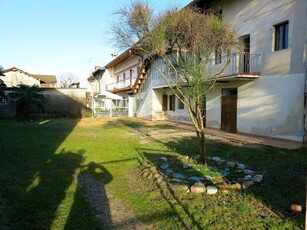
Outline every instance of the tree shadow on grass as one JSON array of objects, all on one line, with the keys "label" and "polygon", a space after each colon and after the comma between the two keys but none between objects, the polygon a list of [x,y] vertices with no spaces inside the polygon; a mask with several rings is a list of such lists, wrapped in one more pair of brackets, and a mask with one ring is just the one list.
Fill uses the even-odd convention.
[{"label": "tree shadow on grass", "polygon": [[[203,229],[202,224],[201,226],[201,221],[196,219],[193,214],[189,209],[189,206],[183,202],[179,199],[180,194],[185,193],[190,185],[187,183],[174,182],[173,187],[171,183],[162,184],[157,182],[156,185],[159,190],[161,196],[168,204],[171,209],[174,216],[179,222],[181,228],[186,229]],[[171,151],[163,150],[148,149],[136,148],[136,150],[143,160],[145,162],[150,162],[151,165],[155,165],[158,170],[160,165],[157,162],[164,163],[159,160],[163,157],[168,159],[168,163],[170,163],[173,171],[178,173],[179,168],[182,168],[183,162],[175,156],[173,155]],[[168,176],[166,173],[161,173],[163,174],[163,178],[167,180]],[[193,176],[200,176],[197,174],[195,170]],[[180,192],[176,191],[176,187],[179,188]]]},{"label": "tree shadow on grass", "polygon": [[61,214],[57,213],[60,203],[65,199],[66,191],[72,183],[74,174],[76,170],[83,161],[83,150],[75,151],[74,152],[65,150],[57,151],[58,148],[63,141],[70,133],[80,120],[47,120],[43,121],[27,122],[6,121],[0,123],[0,135],[5,138],[1,138],[0,152],[0,229],[50,229],[56,217]]},{"label": "tree shadow on grass", "polygon": [[[306,149],[302,148],[297,150],[287,150],[247,143],[229,139],[223,139],[216,137],[208,136],[207,141],[207,148],[208,156],[218,156],[226,160],[231,160],[246,164],[254,170],[264,174],[264,179],[260,185],[256,185],[245,191],[244,193],[251,195],[259,201],[263,209],[261,210],[268,210],[270,214],[284,220],[288,219],[297,223],[298,225],[303,226],[304,222],[304,213],[297,213],[290,210],[290,205],[296,203],[304,206],[305,202],[305,197],[307,160]],[[123,124],[132,128],[134,132],[154,142],[161,144],[170,149],[170,152],[175,152],[185,156],[192,156],[198,153],[197,137],[172,137],[170,134],[169,138],[150,135],[150,130],[155,128],[155,126],[146,127],[142,127],[142,123],[136,124],[124,123]],[[173,127],[164,127],[163,130],[174,129]],[[150,161],[150,157],[144,157]],[[159,152],[164,155],[163,150]]]}]

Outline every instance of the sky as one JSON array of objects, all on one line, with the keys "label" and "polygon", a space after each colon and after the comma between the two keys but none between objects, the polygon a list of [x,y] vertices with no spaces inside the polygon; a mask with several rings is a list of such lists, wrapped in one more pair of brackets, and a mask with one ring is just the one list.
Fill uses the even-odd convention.
[{"label": "sky", "polygon": [[[113,45],[111,35],[109,31],[110,25],[116,18],[115,12],[123,5],[129,4],[131,0],[28,0],[0,0],[0,66],[6,69],[14,66],[32,74],[53,74],[59,77],[67,75],[67,73],[74,75],[76,79],[82,80],[87,78],[90,71],[93,71],[96,65],[104,66],[112,60],[111,53],[118,50]],[[192,0],[153,0],[148,2],[157,11],[176,6],[180,8],[188,4]]]}]

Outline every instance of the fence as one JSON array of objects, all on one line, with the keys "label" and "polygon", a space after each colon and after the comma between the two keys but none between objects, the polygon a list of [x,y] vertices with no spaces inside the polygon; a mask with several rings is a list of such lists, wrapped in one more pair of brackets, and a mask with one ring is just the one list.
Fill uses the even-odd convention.
[{"label": "fence", "polygon": [[118,100],[110,99],[102,99],[99,101],[97,101],[93,103],[93,116],[98,117],[128,117],[129,109],[129,103],[128,99],[122,99]]}]

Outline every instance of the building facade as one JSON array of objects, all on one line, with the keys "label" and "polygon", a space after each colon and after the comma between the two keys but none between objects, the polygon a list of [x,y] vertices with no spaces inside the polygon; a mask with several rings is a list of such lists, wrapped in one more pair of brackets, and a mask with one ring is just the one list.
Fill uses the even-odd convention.
[{"label": "building facade", "polygon": [[[226,19],[237,31],[244,43],[244,52],[231,54],[231,63],[218,81],[220,85],[203,102],[206,109],[206,126],[232,132],[250,133],[299,141],[306,139],[306,42],[307,1],[303,0],[284,0],[278,1],[266,0],[260,1],[230,0],[212,1],[199,0],[192,3],[204,11],[208,9],[212,9],[221,14],[222,18]],[[135,105],[135,112],[138,117],[157,120],[170,120],[180,122],[190,122],[188,111],[172,93],[165,83],[157,70],[149,69],[134,97]],[[210,67],[212,71],[217,71],[223,62],[223,57],[219,57],[219,61],[214,59]]]}]

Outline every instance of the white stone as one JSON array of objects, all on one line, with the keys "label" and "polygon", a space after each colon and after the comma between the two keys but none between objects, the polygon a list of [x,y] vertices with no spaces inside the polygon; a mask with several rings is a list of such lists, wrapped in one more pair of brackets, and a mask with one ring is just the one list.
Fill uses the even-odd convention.
[{"label": "white stone", "polygon": [[163,164],[159,167],[164,170],[168,168],[169,166],[169,164],[165,163],[166,164]]},{"label": "white stone", "polygon": [[254,175],[254,178],[253,179],[257,182],[261,182],[263,178],[263,176],[259,174]]},{"label": "white stone", "polygon": [[199,181],[197,182],[191,186],[190,190],[192,191],[190,192],[197,193],[202,193],[206,191],[206,187],[205,186],[202,182]]},{"label": "white stone", "polygon": [[167,163],[168,159],[165,157],[160,157],[160,160],[166,161]]},{"label": "white stone", "polygon": [[246,189],[253,185],[254,183],[251,181],[244,181],[242,184],[242,188],[245,189]]},{"label": "white stone", "polygon": [[230,162],[232,161],[228,162],[227,161],[227,166],[232,168],[235,167],[236,163],[235,165],[235,162]]},{"label": "white stone", "polygon": [[251,180],[252,178],[252,176],[250,175],[246,175],[244,178],[244,180]]},{"label": "white stone", "polygon": [[173,177],[177,179],[185,179],[185,177],[180,173],[173,173]]},{"label": "white stone", "polygon": [[242,170],[246,169],[245,168],[245,165],[243,164],[238,164],[238,168]]},{"label": "white stone", "polygon": [[219,157],[213,157],[212,160],[218,162],[222,159]]},{"label": "white stone", "polygon": [[196,176],[192,176],[188,178],[188,180],[197,181],[199,181],[203,179],[204,178]]},{"label": "white stone", "polygon": [[246,169],[243,170],[243,171],[245,174],[252,175],[254,174],[254,171]]},{"label": "white stone", "polygon": [[218,191],[217,187],[213,186],[207,186],[206,190],[207,188],[207,194],[212,195],[217,193]]}]

